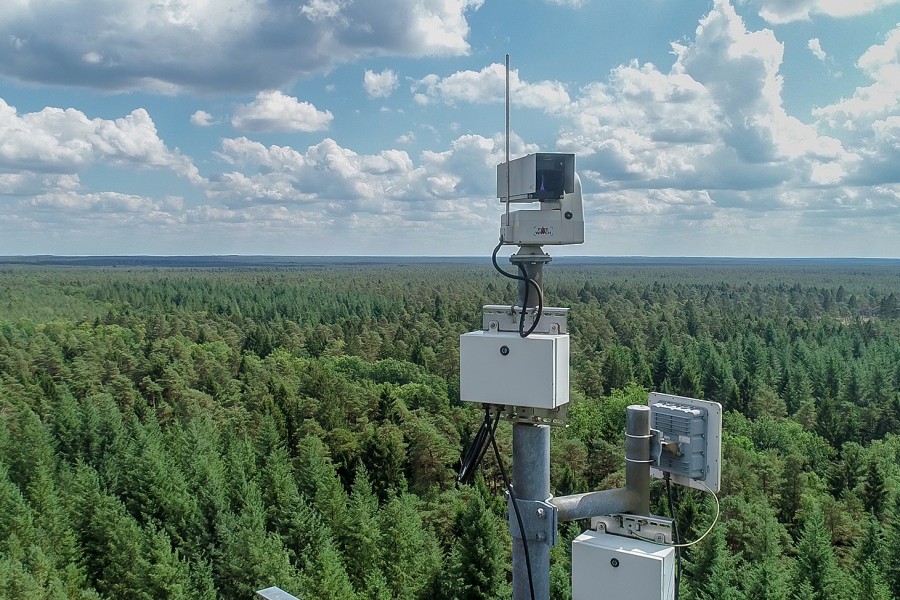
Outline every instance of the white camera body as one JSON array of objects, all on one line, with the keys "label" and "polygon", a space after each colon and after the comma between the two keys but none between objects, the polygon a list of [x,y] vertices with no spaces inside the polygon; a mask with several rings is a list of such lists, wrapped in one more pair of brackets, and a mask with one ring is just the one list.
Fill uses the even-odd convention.
[{"label": "white camera body", "polygon": [[538,153],[527,155],[497,166],[497,194],[501,202],[516,203],[540,203],[540,208],[510,211],[501,216],[500,236],[504,244],[521,245],[561,245],[580,244],[584,242],[584,223],[581,182],[575,171],[575,155],[566,153]]}]

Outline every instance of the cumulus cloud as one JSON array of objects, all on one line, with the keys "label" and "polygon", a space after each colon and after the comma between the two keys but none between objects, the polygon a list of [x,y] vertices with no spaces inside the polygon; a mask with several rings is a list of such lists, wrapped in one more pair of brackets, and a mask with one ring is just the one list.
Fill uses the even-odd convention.
[{"label": "cumulus cloud", "polygon": [[[435,101],[440,101],[448,104],[465,103],[490,103],[503,102],[505,98],[506,82],[505,65],[494,63],[477,72],[469,70],[458,72],[443,78],[433,73],[415,83],[413,87],[416,101],[423,104]],[[533,83],[526,82],[520,79],[518,70],[510,70],[510,92],[511,104],[523,107],[555,112],[565,108],[571,101],[565,85],[559,82],[546,80]]]},{"label": "cumulus cloud", "polygon": [[214,122],[213,116],[209,113],[202,110],[198,110],[191,115],[190,120],[191,124],[196,126],[203,127],[211,126]]},{"label": "cumulus cloud", "polygon": [[874,12],[885,7],[898,4],[899,0],[753,0],[759,7],[759,15],[772,24],[782,24],[800,20],[807,20],[816,15],[823,15],[838,18],[857,16]]},{"label": "cumulus cloud", "polygon": [[190,159],[179,152],[170,150],[159,137],[154,123],[145,108],[136,109],[125,117],[113,120],[91,119],[78,110],[48,107],[38,112],[19,115],[16,109],[0,99],[0,167],[0,171],[17,171],[53,173],[73,173],[95,164],[103,164],[116,167],[144,169],[151,168],[169,169],[191,181],[198,182],[200,178],[197,170]]},{"label": "cumulus cloud", "polygon": [[384,0],[377,2],[353,2],[341,0],[306,0],[296,4],[271,0],[223,0],[216,2],[189,2],[170,0],[148,3],[142,0],[47,2],[36,0],[22,0],[4,5],[0,19],[0,74],[23,81],[117,90],[143,89],[163,92],[272,89],[282,87],[304,75],[367,56],[401,55],[419,57],[463,54],[469,52],[467,14],[479,8],[484,0],[444,0],[436,3],[413,0]]},{"label": "cumulus cloud", "polygon": [[390,96],[399,84],[398,76],[395,72],[389,69],[385,70],[380,73],[376,73],[367,69],[364,74],[364,79],[363,83],[366,93],[373,98]]},{"label": "cumulus cloud", "polygon": [[[493,184],[496,164],[502,161],[504,150],[503,136],[462,135],[442,151],[426,151],[417,156],[393,148],[370,154],[360,154],[328,138],[303,150],[277,145],[265,145],[244,137],[224,139],[216,157],[229,167],[210,176],[204,189],[209,205],[188,209],[183,216],[190,222],[212,222],[240,229],[250,217],[267,223],[266,227],[302,228],[304,239],[316,239],[325,254],[328,241],[342,244],[336,254],[348,254],[350,245],[365,240],[369,252],[397,253],[397,235],[402,232],[405,243],[433,244],[433,240],[492,236],[497,223],[498,207]],[[513,135],[510,148],[517,154],[538,150]]]},{"label": "cumulus cloud", "polygon": [[824,127],[829,127],[850,148],[864,158],[853,173],[854,182],[877,185],[896,181],[896,166],[900,161],[900,107],[900,27],[896,27],[887,37],[884,43],[873,45],[857,61],[857,67],[871,79],[871,85],[858,87],[850,98],[845,98],[834,104],[814,109],[813,113]]},{"label": "cumulus cloud", "polygon": [[[730,3],[717,0],[711,12],[702,20],[692,41],[672,45],[677,59],[667,74],[651,64],[630,63],[614,69],[608,82],[588,85],[567,112],[574,126],[563,131],[558,142],[559,149],[577,152],[585,177],[602,189],[757,190],[793,185],[829,185],[840,181],[858,157],[848,153],[837,139],[820,135],[816,128],[787,114],[782,104],[780,68],[784,49],[771,30],[749,31]],[[693,214],[715,211],[716,203],[702,203],[692,208]]]},{"label": "cumulus cloud", "polygon": [[[218,157],[233,168],[209,177],[206,196],[235,212],[256,206],[282,206],[302,213],[311,220],[318,220],[324,228],[355,225],[362,229],[365,221],[404,228],[417,222],[423,235],[428,231],[450,232],[456,227],[475,227],[486,233],[495,225],[497,210],[493,185],[495,165],[502,161],[504,149],[502,135],[491,138],[475,135],[465,135],[454,140],[444,152],[426,151],[416,158],[401,150],[391,149],[372,154],[359,154],[327,138],[301,152],[288,146],[266,145],[244,138],[224,139]],[[514,136],[511,142],[512,151],[519,154],[538,150]]]},{"label": "cumulus cloud", "polygon": [[827,58],[826,52],[822,49],[820,41],[818,38],[813,38],[808,41],[807,47],[817,59],[824,62]]},{"label": "cumulus cloud", "polygon": [[880,118],[885,118],[897,113],[900,106],[900,25],[890,32],[883,44],[872,45],[858,60],[857,65],[872,81],[871,85],[857,88],[851,98],[845,99],[835,104],[817,109],[814,113],[831,125],[852,130],[861,128],[866,123],[871,123]]},{"label": "cumulus cloud", "polygon": [[326,130],[333,119],[333,114],[329,111],[320,111],[313,105],[307,102],[302,102],[295,98],[276,90],[259,92],[252,103],[238,106],[230,120],[235,129],[251,132],[309,132]]}]

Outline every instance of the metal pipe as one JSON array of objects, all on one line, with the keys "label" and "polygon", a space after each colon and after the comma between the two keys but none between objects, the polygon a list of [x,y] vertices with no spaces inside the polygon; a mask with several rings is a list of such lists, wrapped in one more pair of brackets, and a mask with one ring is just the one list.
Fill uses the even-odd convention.
[{"label": "metal pipe", "polygon": [[626,484],[624,488],[620,488],[553,498],[551,502],[558,510],[558,520],[562,522],[577,520],[615,513],[628,513],[642,515],[649,515],[650,457],[650,410],[648,406],[640,405],[627,406],[625,439],[626,477]]},{"label": "metal pipe", "polygon": [[[516,499],[547,501],[550,497],[550,426],[513,423],[513,459],[512,472],[513,492]],[[528,550],[531,566],[531,578],[536,600],[549,599],[550,541],[528,538]],[[512,543],[513,589],[513,600],[531,600],[531,595],[524,545],[521,538],[513,534]],[[515,523],[515,515],[511,513],[509,517],[512,532],[518,531],[518,527]]]},{"label": "metal pipe", "polygon": [[[528,282],[524,282],[520,280],[518,283],[518,292],[517,305],[526,308],[537,308],[539,303],[539,295],[537,290]],[[536,283],[539,289],[543,289],[543,263],[523,262],[522,265],[525,271],[525,276]],[[527,305],[523,304],[527,293],[528,298]]]},{"label": "metal pipe", "polygon": [[650,507],[650,407],[645,405],[629,405],[626,410],[626,490],[636,496],[636,503],[630,512],[641,515],[649,515]]},{"label": "metal pipe", "polygon": [[580,520],[602,515],[627,512],[632,512],[632,507],[638,505],[638,498],[629,490],[625,488],[612,489],[552,498],[551,503],[558,508],[558,518],[559,522]]},{"label": "metal pipe", "polygon": [[[543,289],[543,266],[552,261],[550,255],[544,253],[541,246],[520,246],[518,251],[509,258],[510,262],[518,269],[520,266],[524,269],[526,277],[534,281],[540,289]],[[527,282],[519,280],[518,287],[517,305],[532,309],[538,307],[539,301],[539,295],[537,290]],[[526,289],[528,300],[525,304]]]}]

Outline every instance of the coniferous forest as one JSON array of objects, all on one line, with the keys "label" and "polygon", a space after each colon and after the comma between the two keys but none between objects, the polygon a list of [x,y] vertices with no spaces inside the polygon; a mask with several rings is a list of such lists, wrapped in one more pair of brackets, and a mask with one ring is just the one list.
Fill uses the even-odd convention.
[{"label": "coniferous forest", "polygon": [[[303,599],[465,599],[510,597],[510,543],[500,470],[489,452],[473,486],[455,486],[456,470],[483,417],[479,407],[458,402],[458,335],[481,327],[480,306],[514,302],[514,284],[483,264],[308,264],[292,268],[112,268],[0,266],[0,598],[249,599],[255,590],[276,585]],[[888,263],[763,262],[692,264],[550,264],[545,273],[545,305],[571,307],[572,397],[567,427],[552,432],[552,486],[556,495],[622,486],[624,409],[654,390],[719,401],[725,409],[721,522],[704,541],[684,551],[681,597],[686,600],[879,600],[900,596],[900,300],[900,267]],[[674,496],[683,541],[702,535],[714,516],[714,503],[703,493],[677,488]],[[588,524],[571,522],[560,526],[560,543],[552,550],[552,598],[570,598],[570,543]],[[497,437],[504,460],[511,458],[511,427],[501,422]],[[652,510],[669,514],[663,484],[654,483]]]}]

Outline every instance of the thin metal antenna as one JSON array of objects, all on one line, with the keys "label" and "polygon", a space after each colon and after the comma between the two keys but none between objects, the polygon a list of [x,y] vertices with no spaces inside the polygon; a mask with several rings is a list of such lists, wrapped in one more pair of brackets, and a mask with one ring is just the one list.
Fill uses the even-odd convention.
[{"label": "thin metal antenna", "polygon": [[510,56],[507,52],[505,59],[505,74],[506,78],[505,89],[505,113],[506,117],[505,140],[506,166],[506,183],[507,199],[506,206],[506,222],[509,223],[510,207],[510,137]]}]

